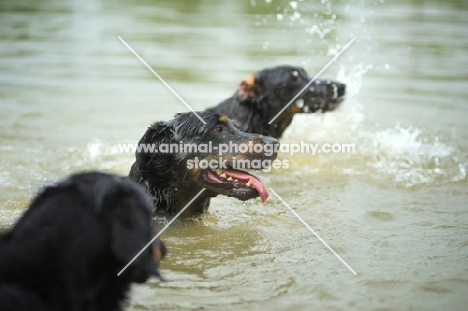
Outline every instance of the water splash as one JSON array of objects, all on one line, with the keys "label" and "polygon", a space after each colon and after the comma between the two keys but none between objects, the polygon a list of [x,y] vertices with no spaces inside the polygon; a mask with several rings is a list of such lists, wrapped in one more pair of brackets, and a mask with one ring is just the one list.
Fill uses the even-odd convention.
[{"label": "water splash", "polygon": [[[322,116],[302,114],[294,118],[293,126],[287,130],[283,142],[301,140],[320,143],[326,142],[331,143],[335,142],[352,143],[356,146],[356,154],[319,154],[314,156],[302,154],[287,157],[294,169],[301,169],[308,168],[307,173],[324,175],[331,174],[342,174],[350,176],[359,176],[363,175],[378,182],[386,184],[395,184],[396,186],[411,187],[424,184],[435,184],[462,181],[466,179],[466,164],[459,159],[460,150],[446,133],[431,133],[421,128],[410,126],[404,127],[397,123],[394,127],[381,128],[377,125],[367,126],[364,122],[364,114],[336,112],[327,114]],[[357,109],[359,103],[355,102],[350,105],[344,105],[351,109]]]},{"label": "water splash", "polygon": [[117,171],[122,171],[123,174],[126,174],[134,160],[134,155],[130,153],[123,153],[119,150],[117,142],[111,141],[102,142],[99,138],[95,138],[88,142],[86,150],[81,152],[77,150],[75,153],[82,156],[87,166],[108,170]]},{"label": "water splash", "polygon": [[337,110],[331,113],[323,114],[296,114],[292,123],[286,130],[283,138],[297,140],[322,141],[349,139],[348,135],[350,131],[354,131],[363,125],[365,121],[364,107],[361,103],[353,98],[361,91],[363,77],[366,72],[372,68],[372,65],[359,64],[354,66],[348,71],[341,65],[336,80],[346,84],[346,100]]},{"label": "water splash", "polygon": [[337,81],[341,82],[346,84],[346,98],[352,98],[358,95],[362,87],[363,83],[363,78],[366,73],[373,68],[373,64],[367,64],[361,63],[354,65],[348,72],[345,67],[346,66],[341,65],[337,75]]},{"label": "water splash", "polygon": [[308,155],[288,159],[299,163],[294,168],[312,168],[307,171],[313,174],[335,173],[340,170],[342,174],[351,175],[366,175],[386,183],[390,180],[399,185],[406,187],[432,183],[458,182],[466,179],[466,164],[460,161],[457,156],[460,152],[448,133],[434,133],[426,129],[411,126],[403,127],[398,123],[393,127],[382,128],[378,125],[367,125],[364,107],[355,97],[359,94],[363,84],[363,77],[372,68],[372,64],[360,63],[348,70],[342,65],[337,75],[336,80],[347,84],[346,100],[336,112],[324,114],[297,114],[289,128],[284,133],[283,141],[335,142],[354,143],[358,152],[354,155],[347,155],[339,157],[327,155],[316,155],[314,160]]},{"label": "water splash", "polygon": [[103,145],[100,139],[96,138],[95,138],[87,144],[88,155],[91,160],[93,160],[99,157],[102,153],[102,149]]},{"label": "water splash", "polygon": [[414,127],[403,127],[396,123],[396,127],[384,129],[374,132],[364,131],[360,133],[360,153],[371,158],[367,166],[373,168],[376,172],[389,176],[398,183],[406,187],[437,182],[460,181],[466,177],[466,173],[463,164],[459,162],[456,156],[458,149],[448,143],[441,142],[438,135],[426,135],[422,129]]}]

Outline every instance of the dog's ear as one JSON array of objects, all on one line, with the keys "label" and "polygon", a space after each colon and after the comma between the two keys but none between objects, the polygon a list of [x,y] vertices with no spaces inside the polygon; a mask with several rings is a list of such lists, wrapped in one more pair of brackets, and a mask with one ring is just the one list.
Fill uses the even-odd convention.
[{"label": "dog's ear", "polygon": [[258,82],[255,76],[256,75],[251,75],[245,79],[241,81],[238,87],[237,96],[240,100],[245,100],[249,98],[253,98],[257,96],[258,88]]},{"label": "dog's ear", "polygon": [[[147,198],[143,190],[138,192],[133,189],[118,188],[104,197],[103,201],[102,218],[107,224],[110,235],[110,249],[113,255],[120,264],[122,264],[122,268],[136,256],[145,246],[150,241],[152,236],[151,221],[151,204]],[[141,281],[145,279],[157,269],[152,259],[152,250],[148,247],[128,268],[130,275],[134,275],[134,271],[139,271]]]},{"label": "dog's ear", "polygon": [[[138,143],[140,149],[135,152],[136,162],[143,178],[146,179],[149,177],[148,174],[149,172],[157,170],[161,163],[165,164],[165,158],[169,157],[170,159],[170,154],[158,154],[158,157],[154,157],[153,154],[157,154],[157,149],[161,143],[165,143],[169,142],[172,134],[170,130],[165,122],[157,122],[150,126],[145,133]],[[152,163],[157,160],[157,163]]]}]

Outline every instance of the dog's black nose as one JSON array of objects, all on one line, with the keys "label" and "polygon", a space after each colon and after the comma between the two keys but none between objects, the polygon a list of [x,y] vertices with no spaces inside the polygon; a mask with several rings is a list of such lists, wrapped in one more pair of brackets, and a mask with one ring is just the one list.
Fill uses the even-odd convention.
[{"label": "dog's black nose", "polygon": [[335,83],[335,84],[337,87],[338,93],[338,97],[343,97],[345,95],[346,89],[346,84]]}]

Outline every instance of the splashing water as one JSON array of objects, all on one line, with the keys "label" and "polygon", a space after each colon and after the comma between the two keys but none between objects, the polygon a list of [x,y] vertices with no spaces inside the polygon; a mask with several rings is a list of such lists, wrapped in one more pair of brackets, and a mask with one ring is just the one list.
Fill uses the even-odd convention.
[{"label": "splashing water", "polygon": [[[356,154],[339,157],[321,154],[313,156],[317,159],[312,159],[310,155],[303,155],[288,157],[290,161],[299,163],[295,168],[313,167],[308,171],[315,174],[340,171],[347,175],[364,175],[375,178],[387,183],[389,178],[398,185],[408,187],[424,184],[435,183],[457,182],[466,179],[466,165],[457,158],[458,151],[456,146],[446,134],[432,134],[420,128],[414,127],[403,127],[398,123],[393,127],[381,128],[377,125],[370,126],[365,124],[366,119],[363,105],[355,98],[360,92],[363,82],[363,77],[365,73],[372,69],[372,64],[358,64],[348,71],[342,66],[338,72],[336,80],[347,84],[346,99],[339,109],[331,113],[321,114],[296,114],[292,123],[285,132],[283,138],[283,142],[301,141],[328,143],[338,142],[353,143],[356,147]],[[318,171],[316,166],[321,167]]]},{"label": "splashing water", "polygon": [[[361,64],[354,65],[347,73],[345,66],[340,66],[337,76],[337,81],[341,82],[346,84],[346,98],[352,98],[358,95],[362,87],[363,83],[363,77],[365,73],[372,69],[373,65],[371,64]],[[333,52],[328,52],[331,53]]]},{"label": "splashing water", "polygon": [[322,115],[304,114],[295,116],[292,126],[287,131],[283,141],[288,142],[301,140],[319,143],[332,143],[337,142],[354,144],[356,148],[356,154],[331,155],[327,154],[317,154],[313,156],[306,154],[288,156],[289,162],[300,163],[295,168],[299,169],[312,166],[316,168],[308,171],[317,174],[324,174],[340,172],[347,175],[365,175],[380,182],[387,183],[392,181],[399,186],[410,187],[423,184],[432,184],[462,181],[466,178],[466,166],[457,157],[457,147],[445,141],[449,141],[449,137],[425,133],[422,128],[412,127],[403,127],[398,123],[394,127],[381,129],[377,126],[364,126],[364,113],[356,111],[363,108],[356,100],[345,105],[347,111],[355,110],[347,114],[342,111]]},{"label": "splashing water", "polygon": [[349,131],[354,131],[365,122],[365,117],[363,105],[353,98],[360,92],[362,85],[362,80],[365,73],[372,68],[372,65],[356,64],[348,73],[342,65],[335,80],[346,84],[346,98],[344,103],[335,112],[324,114],[296,114],[292,123],[286,130],[284,134],[285,139],[317,141],[338,140],[347,140]]},{"label": "splashing water", "polygon": [[415,185],[441,182],[460,181],[466,177],[464,165],[455,157],[456,151],[455,147],[440,141],[438,136],[424,135],[423,130],[419,128],[410,127],[404,128],[398,124],[393,128],[389,128],[373,132],[363,130],[360,134],[360,153],[373,159],[366,164],[377,172],[391,177],[398,183],[406,187],[410,187]]}]

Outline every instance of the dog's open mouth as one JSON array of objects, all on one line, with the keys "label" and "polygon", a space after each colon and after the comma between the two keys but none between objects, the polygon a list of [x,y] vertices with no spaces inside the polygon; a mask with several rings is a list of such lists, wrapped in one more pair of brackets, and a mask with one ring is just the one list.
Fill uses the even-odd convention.
[{"label": "dog's open mouth", "polygon": [[314,84],[310,87],[308,92],[303,96],[299,97],[295,102],[296,107],[302,110],[303,113],[308,113],[323,112],[332,111],[336,109],[339,105],[345,98],[346,86],[347,85],[331,81],[326,81],[316,80]]},{"label": "dog's open mouth", "polygon": [[259,196],[264,203],[269,195],[265,186],[261,180],[257,177],[244,171],[233,169],[207,169],[205,172],[206,179],[210,184],[210,186],[218,189],[222,192],[225,191],[229,191],[228,196],[232,196],[242,200],[247,200]]}]

